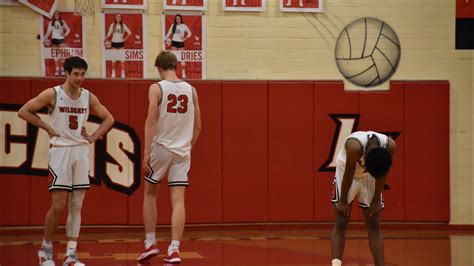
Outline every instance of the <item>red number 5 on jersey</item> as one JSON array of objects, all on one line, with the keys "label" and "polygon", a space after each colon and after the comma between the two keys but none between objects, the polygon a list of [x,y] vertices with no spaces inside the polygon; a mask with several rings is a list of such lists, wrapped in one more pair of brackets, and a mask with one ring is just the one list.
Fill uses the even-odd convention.
[{"label": "red number 5 on jersey", "polygon": [[181,95],[177,96],[173,94],[169,94],[168,97],[167,112],[170,113],[186,113],[188,108],[188,97],[185,95]]},{"label": "red number 5 on jersey", "polygon": [[69,128],[74,130],[78,129],[78,120],[77,122],[78,117],[74,115],[70,115],[69,118]]}]

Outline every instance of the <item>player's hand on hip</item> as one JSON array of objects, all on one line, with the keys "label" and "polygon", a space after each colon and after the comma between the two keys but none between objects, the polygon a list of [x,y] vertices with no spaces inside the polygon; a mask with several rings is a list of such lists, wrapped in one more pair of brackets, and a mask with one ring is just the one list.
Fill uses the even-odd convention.
[{"label": "player's hand on hip", "polygon": [[335,208],[340,212],[341,212],[342,215],[347,216],[349,212],[350,208],[350,206],[349,204],[345,202],[340,201],[336,204]]},{"label": "player's hand on hip", "polygon": [[371,203],[369,211],[369,216],[372,216],[382,211],[383,210],[383,206],[381,200],[374,202]]},{"label": "player's hand on hip", "polygon": [[46,130],[50,138],[54,137],[58,137],[61,135],[57,133],[53,128],[50,127]]},{"label": "player's hand on hip", "polygon": [[85,127],[82,127],[81,134],[82,137],[90,143],[93,143],[95,140],[90,136],[89,136]]}]

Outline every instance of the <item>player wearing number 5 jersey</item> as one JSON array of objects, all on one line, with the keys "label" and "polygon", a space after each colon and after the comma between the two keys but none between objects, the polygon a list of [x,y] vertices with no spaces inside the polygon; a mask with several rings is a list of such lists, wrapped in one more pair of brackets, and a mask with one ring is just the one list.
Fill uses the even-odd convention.
[{"label": "player wearing number 5 jersey", "polygon": [[143,166],[145,177],[145,187],[143,209],[144,222],[146,235],[145,250],[137,259],[141,263],[157,255],[159,251],[156,245],[155,229],[156,225],[156,198],[158,185],[167,175],[170,192],[172,210],[171,226],[172,240],[169,246],[164,261],[170,263],[180,263],[179,246],[183,233],[185,221],[185,211],[184,202],[185,188],[189,185],[188,176],[191,160],[191,150],[198,138],[201,128],[201,119],[197,93],[194,87],[178,78],[176,73],[177,59],[173,53],[164,50],[156,57],[155,65],[163,81],[151,85],[149,89],[149,103],[148,114],[145,124],[145,140]]},{"label": "player wearing number 5 jersey", "polygon": [[[64,207],[68,202],[68,214],[66,227],[67,245],[65,265],[73,264],[76,266],[85,265],[78,261],[76,250],[81,221],[81,210],[85,192],[89,187],[89,145],[105,134],[114,123],[114,119],[107,109],[101,104],[96,96],[81,87],[87,68],[87,64],[85,60],[79,57],[70,57],[65,60],[64,67],[66,75],[66,81],[61,85],[45,90],[29,101],[19,110],[18,115],[32,125],[42,128],[49,134],[50,140],[49,160],[48,160],[50,176],[49,190],[52,198],[51,206],[46,214],[43,243],[38,253],[40,265],[54,265],[53,255],[52,240]],[[103,120],[101,124],[93,134],[89,136],[84,127],[90,111],[94,112],[97,116]],[[48,107],[49,124],[39,118],[36,112],[44,107]]]}]

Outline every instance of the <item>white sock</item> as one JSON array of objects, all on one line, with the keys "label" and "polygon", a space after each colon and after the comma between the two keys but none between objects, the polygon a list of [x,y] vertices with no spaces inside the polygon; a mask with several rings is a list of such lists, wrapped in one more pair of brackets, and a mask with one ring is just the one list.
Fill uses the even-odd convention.
[{"label": "white sock", "polygon": [[67,241],[67,245],[66,256],[74,255],[76,253],[77,245],[77,241]]},{"label": "white sock", "polygon": [[123,69],[121,72],[121,77],[124,78],[125,78],[125,72]]},{"label": "white sock", "polygon": [[155,232],[151,232],[153,233],[146,233],[145,248],[147,249],[152,245],[156,244],[156,237]]},{"label": "white sock", "polygon": [[44,248],[51,249],[53,248],[52,241],[50,241],[43,239],[42,245]]},{"label": "white sock", "polygon": [[172,240],[171,243],[168,248],[168,255],[170,255],[175,251],[179,251],[179,249],[180,241],[176,240]]},{"label": "white sock", "polygon": [[342,261],[338,259],[333,259],[332,262],[332,266],[342,266]]}]

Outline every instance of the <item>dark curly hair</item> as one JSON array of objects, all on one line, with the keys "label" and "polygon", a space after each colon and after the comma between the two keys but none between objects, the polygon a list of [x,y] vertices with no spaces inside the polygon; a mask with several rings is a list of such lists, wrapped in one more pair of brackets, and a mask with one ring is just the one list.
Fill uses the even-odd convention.
[{"label": "dark curly hair", "polygon": [[88,65],[86,61],[83,59],[77,56],[73,56],[66,59],[63,66],[64,70],[71,75],[73,68],[88,70]]},{"label": "dark curly hair", "polygon": [[367,172],[372,176],[377,179],[386,176],[390,169],[392,164],[392,157],[390,153],[387,149],[381,148],[373,148],[366,154],[365,159],[365,167]]}]

